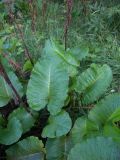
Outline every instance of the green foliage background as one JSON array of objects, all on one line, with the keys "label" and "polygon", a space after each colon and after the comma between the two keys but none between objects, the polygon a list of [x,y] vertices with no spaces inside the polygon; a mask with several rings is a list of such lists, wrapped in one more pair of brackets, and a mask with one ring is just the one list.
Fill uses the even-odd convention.
[{"label": "green foliage background", "polygon": [[[70,25],[69,23],[66,43],[68,48],[65,51],[65,25],[67,22],[67,9],[66,0],[30,0],[26,1],[22,0],[0,0],[0,62],[4,67],[9,79],[18,93],[18,98],[14,91],[7,82],[3,74],[3,71],[0,67],[0,158],[11,160],[24,160],[29,159],[40,160],[95,160],[106,159],[115,160],[120,159],[120,127],[119,123],[120,119],[120,54],[120,0],[74,0],[72,8]],[[13,151],[16,150],[16,155]]]}]

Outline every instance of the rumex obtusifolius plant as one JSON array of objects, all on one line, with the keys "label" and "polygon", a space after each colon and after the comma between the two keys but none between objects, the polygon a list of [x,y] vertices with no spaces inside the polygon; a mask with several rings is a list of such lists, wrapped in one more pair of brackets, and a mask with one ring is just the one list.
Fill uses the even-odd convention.
[{"label": "rumex obtusifolius plant", "polygon": [[[57,160],[65,159],[72,160],[97,160],[101,159],[106,160],[118,160],[120,157],[120,149],[119,145],[120,139],[119,137],[120,131],[118,123],[120,119],[120,93],[109,95],[102,99],[112,80],[112,71],[108,65],[91,64],[90,67],[81,73],[79,70],[81,61],[87,56],[89,56],[88,49],[85,47],[83,55],[83,50],[76,48],[64,50],[64,47],[54,40],[47,40],[40,59],[36,63],[33,68],[28,82],[26,91],[23,91],[23,87],[17,76],[11,71],[6,71],[12,83],[21,97],[26,94],[28,106],[27,105],[27,111],[23,103],[17,108],[12,111],[7,118],[7,122],[1,114],[0,119],[0,143],[6,145],[10,145],[6,151],[7,159],[33,159],[40,160],[38,159]],[[0,96],[0,106],[1,108],[7,105],[11,100],[15,98],[15,94],[2,76],[0,76],[1,85]],[[24,133],[28,132],[39,120],[39,116],[46,116],[41,112],[47,113],[47,122],[43,127],[39,137],[47,139],[43,142],[34,136],[23,137]],[[84,114],[77,115],[77,117],[73,117],[72,110],[73,112],[76,106],[80,110],[84,110]],[[91,107],[90,111],[83,109]],[[16,148],[16,154],[14,151]]]}]

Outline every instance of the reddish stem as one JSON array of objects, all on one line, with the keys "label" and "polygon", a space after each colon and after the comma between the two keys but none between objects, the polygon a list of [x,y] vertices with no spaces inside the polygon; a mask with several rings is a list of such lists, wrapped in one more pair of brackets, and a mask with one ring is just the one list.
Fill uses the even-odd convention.
[{"label": "reddish stem", "polygon": [[32,30],[34,33],[35,29],[35,23],[37,14],[36,11],[36,5],[34,0],[30,0],[29,3],[31,12],[32,26]]},{"label": "reddish stem", "polygon": [[68,35],[68,31],[70,24],[71,20],[71,16],[73,4],[73,0],[66,0],[67,6],[67,10],[66,19],[64,32],[65,46],[65,51],[67,48],[67,41]]},{"label": "reddish stem", "polygon": [[7,83],[13,91],[16,97],[16,99],[15,99],[18,105],[21,101],[21,99],[17,91],[13,85],[10,79],[9,78],[9,77],[5,69],[4,68],[4,67],[1,61],[0,62],[0,72],[1,74],[4,78]]}]

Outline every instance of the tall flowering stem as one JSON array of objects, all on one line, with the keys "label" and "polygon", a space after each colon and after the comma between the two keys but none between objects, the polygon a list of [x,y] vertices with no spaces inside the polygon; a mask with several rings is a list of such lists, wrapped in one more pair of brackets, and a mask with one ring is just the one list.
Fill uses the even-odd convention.
[{"label": "tall flowering stem", "polygon": [[47,0],[43,0],[42,3],[42,28],[44,28],[46,20],[47,7]]},{"label": "tall flowering stem", "polygon": [[66,19],[64,31],[64,35],[65,47],[65,51],[67,48],[67,42],[68,34],[68,30],[70,25],[71,19],[72,16],[71,16],[73,4],[73,0],[66,0],[67,8]]},{"label": "tall flowering stem", "polygon": [[42,2],[42,15],[44,19],[46,13],[47,7],[47,2],[48,1],[44,0]]},{"label": "tall flowering stem", "polygon": [[35,25],[37,13],[36,8],[36,4],[34,0],[29,0],[29,3],[31,15],[32,24],[31,25],[32,31],[35,32]]}]

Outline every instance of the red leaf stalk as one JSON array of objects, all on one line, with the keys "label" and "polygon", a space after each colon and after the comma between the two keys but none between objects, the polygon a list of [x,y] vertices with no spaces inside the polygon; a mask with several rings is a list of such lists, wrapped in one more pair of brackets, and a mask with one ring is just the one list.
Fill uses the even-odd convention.
[{"label": "red leaf stalk", "polygon": [[65,47],[65,51],[67,48],[67,42],[68,34],[68,30],[70,25],[71,19],[72,16],[71,16],[73,4],[73,0],[66,0],[67,8],[66,19],[64,33]]}]

